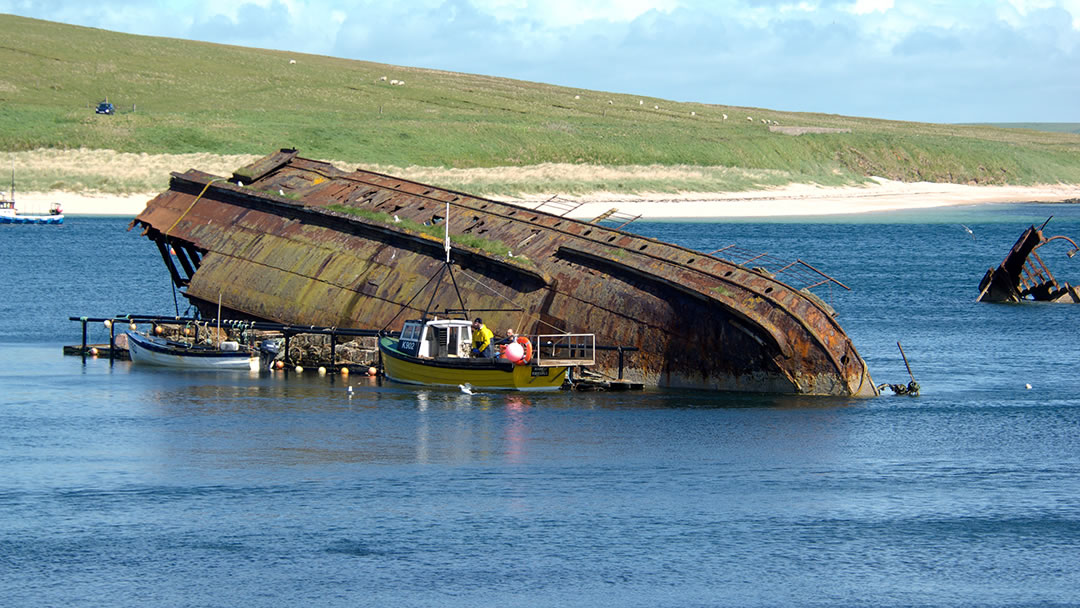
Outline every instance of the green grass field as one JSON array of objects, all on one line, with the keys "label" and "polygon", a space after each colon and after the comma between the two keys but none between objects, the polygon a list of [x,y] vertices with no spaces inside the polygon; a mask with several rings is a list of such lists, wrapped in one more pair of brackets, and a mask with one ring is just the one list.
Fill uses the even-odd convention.
[{"label": "green grass field", "polygon": [[[649,179],[629,170],[609,176],[520,180],[512,172],[471,188],[477,193],[528,192],[734,190],[794,182],[811,182],[827,185],[856,183],[871,175],[895,179],[989,184],[1080,183],[1080,134],[978,125],[940,125],[677,102],[502,79],[300,54],[122,34],[0,14],[0,101],[0,151],[17,152],[46,149],[89,149],[148,154],[266,154],[283,147],[297,147],[305,157],[387,167],[526,167],[550,162],[602,167],[682,166],[681,178]],[[851,131],[791,136],[771,130],[763,119],[787,127],[824,127]],[[116,116],[96,115],[92,107],[106,97],[118,107]],[[49,184],[59,188],[76,187],[53,175]],[[33,176],[19,176],[33,186]]]},{"label": "green grass field", "polygon": [[1026,129],[1049,132],[1080,134],[1080,123],[977,123],[986,126],[1014,129]]}]

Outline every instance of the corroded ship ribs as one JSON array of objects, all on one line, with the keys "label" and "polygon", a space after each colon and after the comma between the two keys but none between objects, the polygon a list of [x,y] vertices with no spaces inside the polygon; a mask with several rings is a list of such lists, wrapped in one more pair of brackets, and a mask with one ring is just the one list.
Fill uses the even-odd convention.
[{"label": "corroded ship ribs", "polygon": [[[871,396],[877,393],[865,364],[827,306],[807,290],[799,290],[758,269],[619,230],[366,171],[344,172],[326,163],[300,158],[294,150],[283,150],[239,170],[228,180],[194,170],[173,174],[169,190],[152,199],[135,221],[158,247],[175,283],[205,316],[215,316],[218,304],[233,317],[313,325],[399,330],[401,322],[427,308],[442,310],[459,308],[457,291],[472,310],[504,309],[483,314],[488,326],[532,333],[595,332],[598,344],[638,348],[626,361],[626,378],[658,386],[810,394]],[[411,300],[444,263],[442,231],[448,202],[456,289],[438,289],[433,303]],[[619,354],[598,352],[596,371],[617,373]],[[524,312],[504,312],[513,305]]]},{"label": "corroded ship ribs", "polygon": [[979,284],[980,293],[977,302],[1000,302],[1043,301],[1066,303],[1080,303],[1080,289],[1067,283],[1060,284],[1038,254],[1037,250],[1050,242],[1065,241],[1073,246],[1066,254],[1071,259],[1080,249],[1071,238],[1063,236],[1046,237],[1042,232],[1052,217],[1038,228],[1031,226],[1022,234],[999,266],[988,270]]}]

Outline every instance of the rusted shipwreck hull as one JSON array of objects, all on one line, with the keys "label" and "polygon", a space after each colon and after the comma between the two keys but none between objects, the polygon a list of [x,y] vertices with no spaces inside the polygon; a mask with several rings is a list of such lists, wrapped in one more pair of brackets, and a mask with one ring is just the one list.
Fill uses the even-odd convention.
[{"label": "rusted shipwreck hull", "polygon": [[[598,344],[639,349],[624,358],[626,379],[659,386],[807,394],[870,396],[878,394],[865,364],[829,307],[816,297],[747,266],[619,230],[366,171],[344,172],[326,163],[300,158],[294,150],[283,150],[238,170],[228,180],[195,170],[173,174],[169,190],[155,197],[134,221],[158,247],[176,283],[205,316],[215,316],[219,301],[227,316],[297,324],[398,330],[402,321],[429,307],[428,294],[414,298],[444,262],[443,239],[421,231],[422,225],[441,225],[449,202],[455,285],[471,310],[522,307],[524,312],[482,312],[489,327],[539,334],[559,330],[596,333]],[[442,310],[460,307],[455,289],[443,285],[429,308]],[[596,370],[612,375],[618,373],[619,352],[599,352]],[[502,244],[504,253],[491,253],[489,244]]]},{"label": "rusted shipwreck hull", "polygon": [[1051,219],[1038,228],[1031,226],[1023,233],[998,267],[988,269],[979,285],[980,293],[977,302],[1000,302],[1043,301],[1065,303],[1080,303],[1080,289],[1067,283],[1060,284],[1038,254],[1037,250],[1050,242],[1063,241],[1070,243],[1073,248],[1066,253],[1071,258],[1080,250],[1074,240],[1064,236],[1046,237],[1042,232]]}]

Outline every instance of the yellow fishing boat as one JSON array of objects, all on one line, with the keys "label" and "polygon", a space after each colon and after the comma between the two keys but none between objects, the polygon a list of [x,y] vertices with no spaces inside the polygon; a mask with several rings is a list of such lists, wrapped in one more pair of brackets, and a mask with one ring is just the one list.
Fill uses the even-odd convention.
[{"label": "yellow fishing boat", "polygon": [[519,338],[521,357],[514,355],[494,357],[471,357],[472,323],[465,319],[432,319],[405,321],[400,337],[383,336],[378,340],[385,377],[393,381],[419,385],[525,391],[551,391],[560,389],[571,380],[572,367],[591,365],[595,363],[595,338],[593,334],[555,334]]}]

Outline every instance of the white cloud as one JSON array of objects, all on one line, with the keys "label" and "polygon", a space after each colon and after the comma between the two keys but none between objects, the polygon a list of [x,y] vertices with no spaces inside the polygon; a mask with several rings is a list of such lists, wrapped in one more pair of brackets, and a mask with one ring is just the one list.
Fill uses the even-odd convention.
[{"label": "white cloud", "polygon": [[594,20],[622,23],[628,22],[650,11],[670,12],[679,4],[678,0],[477,0],[473,4],[479,10],[490,14],[500,21],[531,19],[550,27],[564,27],[577,25]]},{"label": "white cloud", "polygon": [[780,13],[812,13],[819,10],[820,6],[814,3],[804,1],[792,4],[784,4],[779,6],[778,9]]},{"label": "white cloud", "polygon": [[893,0],[856,0],[855,5],[851,8],[851,12],[857,15],[864,15],[876,12],[884,13],[893,8],[894,4]]}]

